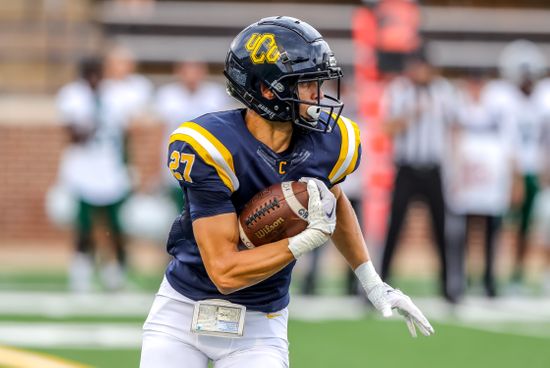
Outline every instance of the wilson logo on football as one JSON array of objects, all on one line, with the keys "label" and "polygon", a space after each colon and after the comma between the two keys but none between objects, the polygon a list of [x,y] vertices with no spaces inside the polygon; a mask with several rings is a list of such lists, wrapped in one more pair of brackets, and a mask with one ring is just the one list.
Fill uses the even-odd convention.
[{"label": "wilson logo on football", "polygon": [[[280,55],[278,47],[276,43],[274,34],[265,33],[265,34],[253,33],[245,45],[246,49],[250,54],[251,59],[254,64],[275,63],[279,60]],[[265,49],[261,50],[263,45],[265,45]]]},{"label": "wilson logo on football", "polygon": [[262,238],[270,233],[282,224],[284,223],[284,219],[280,217],[278,219],[274,221],[271,225],[265,225],[263,228],[253,234],[258,238]]}]

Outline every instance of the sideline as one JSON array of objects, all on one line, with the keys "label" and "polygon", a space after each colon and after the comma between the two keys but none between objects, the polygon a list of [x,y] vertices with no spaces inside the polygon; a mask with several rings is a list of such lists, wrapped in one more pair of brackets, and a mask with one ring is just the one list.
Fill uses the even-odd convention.
[{"label": "sideline", "polygon": [[84,365],[79,363],[73,362],[57,357],[41,353],[36,353],[4,346],[0,346],[0,366],[5,366],[11,368],[34,368],[38,367],[43,368],[91,368],[91,366]]},{"label": "sideline", "polygon": [[[0,323],[0,343],[23,348],[31,347],[44,349],[53,348],[78,349],[139,349],[141,345],[142,330],[140,325],[104,324],[99,325],[81,324],[64,324],[34,323]],[[492,323],[484,324],[454,320],[433,320],[436,324],[456,327],[504,335],[509,335],[534,338],[550,339],[548,324],[540,325],[531,323],[523,325],[512,326],[500,323]],[[84,367],[79,365],[61,365],[49,366],[34,363],[25,366],[21,365],[14,366],[20,368],[33,368],[37,367],[56,368]],[[4,367],[4,353],[0,348],[0,367]],[[391,318],[391,323],[404,323],[395,316]],[[382,319],[382,316],[374,318]],[[14,367],[12,364],[7,367]]]},{"label": "sideline", "polygon": [[[148,293],[92,294],[77,296],[65,293],[28,292],[0,292],[0,317],[0,344],[25,348],[31,347],[46,348],[55,347],[78,348],[111,348],[130,349],[139,348],[141,344],[142,325],[154,296]],[[432,322],[494,333],[550,339],[550,298],[527,298],[515,296],[491,300],[481,297],[468,297],[460,305],[449,305],[440,298],[434,297],[415,298],[415,302]],[[366,317],[382,319],[379,314],[367,305],[364,298],[329,296],[307,297],[293,295],[289,308],[291,320],[310,321],[344,320],[351,321],[360,320]],[[64,318],[87,317],[138,317],[139,321],[127,322],[87,321],[80,322],[63,321]],[[33,320],[25,321],[24,315],[33,319],[44,317],[44,321]],[[10,316],[18,317],[18,321],[10,321]],[[394,313],[393,321],[401,317]],[[33,367],[44,367],[41,363]],[[3,362],[0,358],[0,367]]]},{"label": "sideline", "polygon": [[70,349],[102,348],[115,349],[134,349],[141,347],[142,333],[142,324],[108,323],[62,323],[40,322],[25,323],[15,322],[0,322],[0,344],[4,344],[17,347],[56,348],[60,347]]}]

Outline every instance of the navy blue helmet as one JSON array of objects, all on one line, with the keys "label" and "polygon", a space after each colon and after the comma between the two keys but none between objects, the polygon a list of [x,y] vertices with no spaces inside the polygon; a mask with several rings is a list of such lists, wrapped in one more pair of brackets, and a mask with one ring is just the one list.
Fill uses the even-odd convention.
[{"label": "navy blue helmet", "polygon": [[[236,36],[231,45],[226,59],[224,73],[227,79],[228,93],[268,121],[290,121],[305,128],[325,132],[330,131],[342,110],[343,104],[340,100],[340,81],[342,73],[330,48],[319,32],[307,23],[291,17],[279,16],[263,19],[249,26]],[[299,99],[297,87],[301,82],[317,82],[318,94],[317,101],[305,101]],[[321,100],[320,87],[325,80],[336,80],[336,96],[325,95]],[[272,91],[276,98],[270,99],[263,97],[261,90],[262,85]],[[308,116],[300,116],[299,104],[311,105],[307,108]]]}]

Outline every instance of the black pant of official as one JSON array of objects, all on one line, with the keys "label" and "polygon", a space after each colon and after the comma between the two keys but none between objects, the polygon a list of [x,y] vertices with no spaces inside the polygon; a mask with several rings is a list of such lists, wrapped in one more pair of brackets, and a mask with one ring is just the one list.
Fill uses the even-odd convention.
[{"label": "black pant of official", "polygon": [[398,166],[397,170],[391,207],[391,217],[382,261],[381,276],[386,281],[390,276],[390,266],[399,237],[404,220],[411,200],[417,198],[426,202],[432,219],[432,227],[438,251],[441,267],[441,272],[440,276],[442,292],[448,301],[454,301],[454,298],[447,292],[447,269],[446,252],[445,229],[445,207],[442,186],[440,167],[419,168],[403,165],[405,166]]},{"label": "black pant of official", "polygon": [[485,251],[485,268],[483,278],[483,282],[487,297],[493,297],[497,296],[497,286],[494,267],[497,247],[498,245],[497,240],[502,221],[500,216],[488,215],[474,215],[470,214],[462,215],[450,212],[448,216],[447,230],[449,270],[447,282],[448,288],[452,294],[461,297],[464,295],[466,287],[466,262],[469,245],[468,240],[471,229],[474,222],[483,222],[485,226],[484,253]]}]

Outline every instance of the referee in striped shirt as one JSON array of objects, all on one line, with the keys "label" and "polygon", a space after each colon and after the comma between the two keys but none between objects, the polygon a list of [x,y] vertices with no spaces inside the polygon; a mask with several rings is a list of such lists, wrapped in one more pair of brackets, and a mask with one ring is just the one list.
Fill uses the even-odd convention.
[{"label": "referee in striped shirt", "polygon": [[390,266],[409,204],[414,199],[419,199],[425,202],[430,212],[434,236],[438,251],[441,268],[441,286],[443,295],[449,302],[456,302],[456,298],[447,291],[447,265],[445,231],[445,206],[442,187],[441,166],[445,145],[447,127],[454,121],[453,106],[456,102],[451,84],[446,80],[436,75],[433,68],[422,54],[414,54],[407,59],[404,75],[396,78],[388,85],[384,99],[385,117],[384,128],[393,140],[394,157],[396,172],[391,208],[391,215],[382,262],[381,275],[385,281],[390,277]]}]

